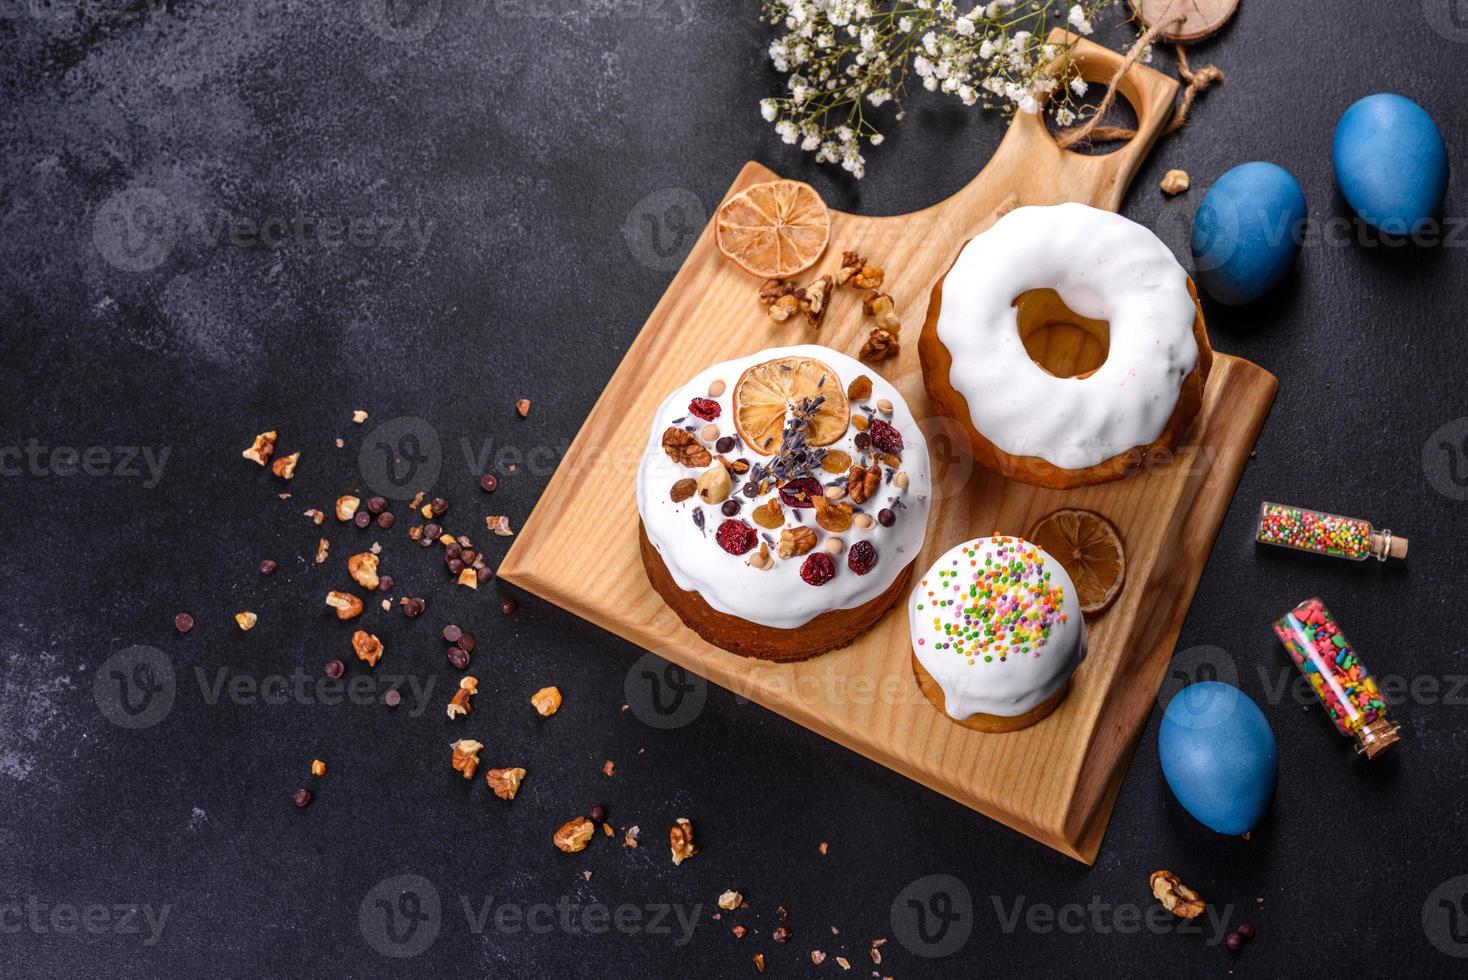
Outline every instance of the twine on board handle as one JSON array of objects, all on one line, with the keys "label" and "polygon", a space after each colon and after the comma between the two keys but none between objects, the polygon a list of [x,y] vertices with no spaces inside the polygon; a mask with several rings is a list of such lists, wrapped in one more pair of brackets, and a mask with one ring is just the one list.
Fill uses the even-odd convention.
[{"label": "twine on board handle", "polygon": [[[1172,0],[1164,12],[1137,40],[1128,52],[1108,83],[1105,95],[1090,118],[1083,124],[1060,132],[1055,139],[1061,148],[1068,149],[1080,143],[1123,141],[1135,137],[1138,131],[1130,128],[1099,125],[1115,102],[1120,81],[1139,59],[1144,51],[1171,26],[1181,24],[1185,19],[1185,14],[1170,16],[1181,0]],[[1226,76],[1217,66],[1209,64],[1193,71],[1182,44],[1175,43],[1179,75],[1186,84],[1181,104],[1163,134],[1170,134],[1185,126],[1197,97],[1213,85],[1226,83]]]}]

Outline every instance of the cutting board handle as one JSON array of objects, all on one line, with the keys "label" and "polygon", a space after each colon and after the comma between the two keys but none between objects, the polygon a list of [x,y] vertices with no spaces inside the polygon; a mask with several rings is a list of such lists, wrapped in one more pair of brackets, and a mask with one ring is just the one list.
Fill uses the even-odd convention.
[{"label": "cutting board handle", "polygon": [[[1110,210],[1118,210],[1129,185],[1171,119],[1179,82],[1144,65],[1133,64],[1120,79],[1117,92],[1131,105],[1137,117],[1137,135],[1113,152],[1093,156],[1062,149],[1050,133],[1043,113],[1017,113],[989,164],[951,200],[974,224],[968,235],[980,232],[1009,209],[1024,205],[1047,205],[1075,201]],[[1073,45],[1070,54],[1072,69],[1093,86],[1105,86],[1125,61],[1124,55],[1058,28],[1047,39],[1056,46]],[[1002,202],[996,211],[994,201]]]}]

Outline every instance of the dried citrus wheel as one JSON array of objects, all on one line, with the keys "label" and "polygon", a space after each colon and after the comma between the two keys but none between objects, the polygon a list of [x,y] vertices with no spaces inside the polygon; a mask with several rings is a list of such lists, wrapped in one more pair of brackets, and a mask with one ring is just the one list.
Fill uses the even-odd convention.
[{"label": "dried citrus wheel", "polygon": [[1029,535],[1029,540],[1051,555],[1065,568],[1075,585],[1082,612],[1086,614],[1099,613],[1109,606],[1121,590],[1125,575],[1125,554],[1121,539],[1115,527],[1101,515],[1086,510],[1064,509],[1052,513],[1041,519]]},{"label": "dried citrus wheel", "polygon": [[830,230],[830,214],[815,189],[804,183],[788,180],[776,180],[751,186],[723,204],[716,215],[716,239],[721,253],[746,271],[762,278],[788,278],[812,266],[826,248]]},{"label": "dried citrus wheel", "polygon": [[805,427],[807,444],[823,446],[836,442],[847,430],[850,420],[850,404],[835,372],[821,361],[800,357],[784,357],[756,364],[745,371],[736,384],[733,398],[735,426],[739,435],[752,450],[763,455],[777,454],[783,446],[783,431],[787,420],[793,413],[823,397]]}]

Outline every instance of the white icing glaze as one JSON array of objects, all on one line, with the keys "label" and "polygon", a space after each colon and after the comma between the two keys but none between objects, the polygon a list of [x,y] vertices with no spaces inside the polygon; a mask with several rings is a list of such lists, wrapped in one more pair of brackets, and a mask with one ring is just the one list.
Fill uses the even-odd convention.
[{"label": "white icing glaze", "polygon": [[[999,449],[1014,456],[1036,456],[1064,469],[1089,467],[1159,437],[1174,410],[1183,381],[1196,365],[1199,350],[1193,332],[1196,308],[1187,288],[1187,274],[1166,246],[1150,230],[1119,215],[1070,202],[1052,207],[1021,207],[1009,213],[965,246],[943,283],[937,336],[953,357],[949,384],[967,399],[973,426]],[[1030,289],[1054,289],[1071,310],[1085,317],[1110,323],[1109,353],[1104,364],[1087,379],[1052,377],[1029,357],[1019,335],[1015,298]]]},{"label": "white icing glaze", "polygon": [[[680,589],[698,592],[715,610],[766,626],[789,629],[801,626],[823,612],[858,607],[882,594],[921,550],[925,536],[931,490],[929,457],[924,437],[900,392],[870,369],[844,354],[814,344],[764,350],[754,355],[712,365],[667,398],[652,419],[649,437],[638,471],[637,504],[648,537]],[[896,427],[903,439],[902,467],[910,482],[906,491],[885,481],[875,496],[856,509],[874,517],[883,506],[894,509],[897,521],[890,527],[853,528],[835,536],[817,526],[813,509],[800,509],[800,524],[817,532],[815,551],[821,550],[829,537],[841,537],[846,547],[841,555],[832,556],[837,575],[823,586],[809,586],[798,575],[804,556],[781,561],[773,555],[778,533],[753,525],[752,511],[776,493],[747,498],[738,488],[733,495],[742,505],[736,518],[753,526],[769,544],[775,567],[762,571],[748,565],[749,555],[733,556],[718,545],[714,534],[724,518],[718,505],[702,505],[696,496],[679,503],[672,502],[669,489],[680,479],[698,476],[700,470],[679,466],[662,449],[662,433],[678,419],[701,430],[705,423],[688,412],[691,399],[708,397],[711,383],[723,380],[727,390],[716,399],[722,411],[715,421],[722,435],[735,435],[732,401],[736,384],[747,367],[786,355],[815,358],[834,370],[843,389],[860,374],[873,379],[872,397],[852,405],[853,416],[885,397],[893,403],[892,415],[874,415]],[[857,575],[846,566],[850,547],[860,540],[871,541],[878,554],[877,565],[866,575]],[[853,441],[858,431],[854,425],[827,450],[843,450],[859,461]],[[742,444],[726,458],[769,462]],[[693,511],[703,510],[706,527],[701,531],[693,521]],[[826,486],[840,478],[818,470],[817,476]],[[786,527],[795,527],[794,508],[785,507]],[[888,503],[896,496],[904,507]]]},{"label": "white icing glaze", "polygon": [[[921,665],[943,690],[946,711],[960,721],[978,713],[1007,717],[1025,714],[1056,693],[1069,678],[1086,654],[1086,629],[1073,582],[1058,561],[1033,544],[1016,537],[996,536],[963,543],[943,554],[917,583],[907,604],[912,647]],[[1019,559],[1024,566],[1013,587],[993,586],[993,601],[969,597],[969,587],[981,581],[983,571]],[[1017,615],[1022,626],[1008,625],[1002,638],[989,634],[988,626]],[[1023,631],[1048,627],[1047,637],[1025,641]],[[1024,591],[1024,585],[1041,585],[1042,602]]]}]

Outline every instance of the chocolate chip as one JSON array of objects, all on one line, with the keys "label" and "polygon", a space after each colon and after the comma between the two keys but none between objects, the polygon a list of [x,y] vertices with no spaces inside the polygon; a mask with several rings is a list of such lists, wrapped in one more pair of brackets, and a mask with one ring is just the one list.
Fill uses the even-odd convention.
[{"label": "chocolate chip", "polygon": [[517,603],[515,599],[511,598],[506,598],[501,603],[500,608],[501,614],[507,616],[513,614],[517,608]]},{"label": "chocolate chip", "polygon": [[448,560],[447,565],[448,569],[452,574],[457,576],[463,571],[465,566],[462,560],[455,558]]},{"label": "chocolate chip", "polygon": [[480,489],[487,493],[491,493],[496,490],[498,482],[497,477],[493,474],[486,474],[480,477],[479,483]]},{"label": "chocolate chip", "polygon": [[387,506],[386,499],[380,496],[374,496],[367,501],[366,506],[368,511],[374,515],[379,515],[385,511]]},{"label": "chocolate chip", "polygon": [[476,648],[477,644],[474,636],[467,632],[463,632],[458,641],[458,645],[467,652],[471,652]]},{"label": "chocolate chip", "polygon": [[1242,949],[1246,942],[1238,932],[1230,932],[1227,936],[1225,941],[1228,949],[1232,951],[1237,951]]},{"label": "chocolate chip", "polygon": [[174,624],[177,631],[181,634],[185,634],[192,630],[195,624],[194,617],[188,613],[182,612],[175,616]]},{"label": "chocolate chip", "polygon": [[379,577],[378,591],[386,593],[391,591],[395,583],[393,578],[389,575],[384,575]]},{"label": "chocolate chip", "polygon": [[423,613],[426,607],[426,601],[418,597],[406,597],[399,601],[405,615],[410,618],[415,618]]},{"label": "chocolate chip", "polygon": [[387,707],[394,708],[398,706],[401,702],[401,695],[399,691],[395,689],[391,689],[384,694],[384,702]]},{"label": "chocolate chip", "polygon": [[465,548],[461,553],[462,560],[467,565],[473,565],[478,558],[478,554],[471,549]]},{"label": "chocolate chip", "polygon": [[448,502],[442,498],[434,498],[430,503],[430,508],[431,512],[435,517],[444,515],[449,508]]},{"label": "chocolate chip", "polygon": [[277,562],[270,559],[264,559],[259,564],[259,570],[260,574],[268,576],[274,574],[278,567]]},{"label": "chocolate chip", "polygon": [[448,647],[447,654],[448,659],[453,666],[458,669],[463,670],[467,668],[470,662],[470,657],[469,653],[457,646]]},{"label": "chocolate chip", "polygon": [[333,679],[338,679],[343,676],[345,667],[343,661],[337,659],[326,662],[324,670],[326,676]]},{"label": "chocolate chip", "polygon": [[[445,546],[445,554],[447,558],[459,558],[463,553],[464,549],[456,542],[451,542]],[[464,559],[472,564],[472,559]]]},{"label": "chocolate chip", "polygon": [[598,804],[591,807],[588,815],[591,820],[596,823],[600,823],[604,821],[607,813],[606,809],[602,804]]},{"label": "chocolate chip", "polygon": [[876,516],[878,523],[885,527],[891,527],[895,522],[895,512],[887,507],[879,510]]},{"label": "chocolate chip", "polygon": [[715,444],[715,451],[721,454],[726,454],[733,451],[735,444],[733,437],[729,436],[725,436],[718,439]]},{"label": "chocolate chip", "polygon": [[782,944],[787,943],[792,937],[790,930],[786,927],[782,925],[776,927],[771,934],[771,938],[776,942]]},{"label": "chocolate chip", "polygon": [[435,523],[429,523],[424,527],[422,541],[429,543],[436,541],[441,536],[442,532],[441,526]]},{"label": "chocolate chip", "polygon": [[372,521],[372,515],[365,511],[359,510],[354,515],[353,519],[354,525],[360,529],[364,529],[370,525]]},{"label": "chocolate chip", "polygon": [[312,796],[310,792],[304,788],[298,788],[293,795],[293,803],[299,808],[304,808],[311,802]]},{"label": "chocolate chip", "polygon": [[386,511],[377,516],[377,523],[379,527],[385,530],[391,528],[395,522],[395,517],[391,511]]},{"label": "chocolate chip", "polygon": [[1246,942],[1252,941],[1255,936],[1255,929],[1250,923],[1241,923],[1236,930],[1237,934]]},{"label": "chocolate chip", "polygon": [[462,628],[454,624],[449,624],[442,629],[442,636],[445,641],[451,644],[456,644],[463,634]]},{"label": "chocolate chip", "polygon": [[740,505],[737,500],[730,498],[725,501],[721,506],[721,513],[726,517],[733,517],[739,513],[740,509]]}]

